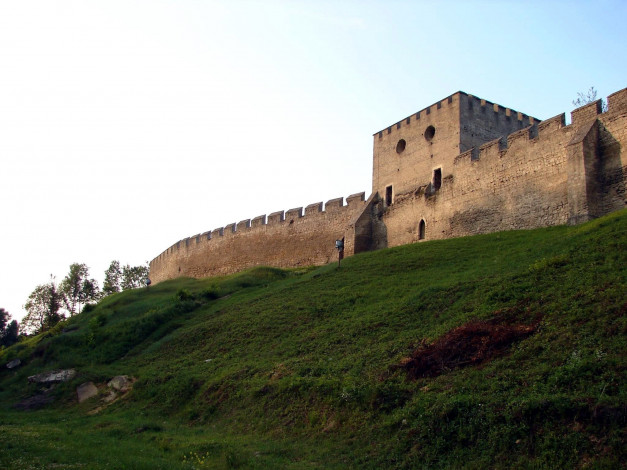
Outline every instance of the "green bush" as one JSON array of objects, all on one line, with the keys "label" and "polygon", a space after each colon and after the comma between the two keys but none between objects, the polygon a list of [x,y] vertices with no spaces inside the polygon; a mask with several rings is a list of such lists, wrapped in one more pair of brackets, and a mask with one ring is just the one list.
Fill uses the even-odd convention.
[{"label": "green bush", "polygon": [[193,299],[193,296],[188,290],[184,289],[180,289],[176,292],[175,296],[176,300],[181,301],[185,301]]}]

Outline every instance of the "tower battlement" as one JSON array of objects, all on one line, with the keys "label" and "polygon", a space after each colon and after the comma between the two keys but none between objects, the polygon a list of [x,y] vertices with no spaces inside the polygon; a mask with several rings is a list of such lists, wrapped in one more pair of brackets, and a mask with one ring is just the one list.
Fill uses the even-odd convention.
[{"label": "tower battlement", "polygon": [[464,92],[458,91],[448,97],[420,110],[415,113],[380,131],[372,135],[382,139],[385,134],[392,134],[393,130],[400,130],[402,126],[411,124],[414,121],[418,121],[427,117],[445,107],[454,103],[463,101],[466,106],[472,110],[476,110],[486,116],[494,113],[492,117],[505,122],[514,121],[520,121],[519,127],[531,125],[540,121],[540,120],[524,113],[507,108],[500,105]]}]

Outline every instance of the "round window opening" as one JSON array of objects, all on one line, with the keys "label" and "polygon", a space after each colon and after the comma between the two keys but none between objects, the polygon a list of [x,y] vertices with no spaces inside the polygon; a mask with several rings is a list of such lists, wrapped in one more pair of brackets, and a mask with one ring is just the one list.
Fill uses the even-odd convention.
[{"label": "round window opening", "polygon": [[406,142],[404,139],[400,139],[397,144],[396,147],[396,152],[400,154],[401,153],[405,150],[406,146]]},{"label": "round window opening", "polygon": [[427,141],[431,141],[433,138],[435,134],[435,128],[432,126],[428,126],[426,130],[425,131],[424,136]]}]

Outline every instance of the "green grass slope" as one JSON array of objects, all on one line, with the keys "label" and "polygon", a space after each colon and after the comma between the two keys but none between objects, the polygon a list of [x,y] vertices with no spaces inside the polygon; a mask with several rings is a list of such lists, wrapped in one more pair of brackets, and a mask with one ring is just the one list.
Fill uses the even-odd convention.
[{"label": "green grass slope", "polygon": [[[51,331],[0,352],[1,364],[19,356],[23,363],[19,369],[0,371],[0,468],[190,469],[195,468],[625,468],[626,452],[627,212],[623,211],[580,226],[509,232],[417,244],[354,256],[337,265],[299,270],[259,268],[232,276],[202,280],[180,279],[107,297],[96,306]],[[75,367],[77,376],[47,392],[55,401],[37,410],[21,411],[14,406],[42,389],[26,379],[39,371]],[[75,389],[90,380],[102,387],[111,377],[124,374],[137,378],[131,393],[105,407],[98,396],[78,405]],[[504,339],[510,326],[526,333],[497,344],[478,331],[483,328]]]}]

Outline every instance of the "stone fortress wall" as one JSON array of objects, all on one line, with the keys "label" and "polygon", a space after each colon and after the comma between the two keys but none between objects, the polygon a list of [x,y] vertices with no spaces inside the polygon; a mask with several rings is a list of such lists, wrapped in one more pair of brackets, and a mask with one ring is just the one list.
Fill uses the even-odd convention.
[{"label": "stone fortress wall", "polygon": [[280,267],[294,267],[326,264],[338,257],[334,241],[342,238],[347,227],[355,216],[363,211],[365,192],[346,197],[347,204],[343,205],[344,197],[327,201],[325,205],[321,202],[298,208],[273,213],[246,220],[181,240],[170,247],[150,262],[150,277],[153,283],[182,276],[199,278],[232,273],[243,269],[261,265]]},{"label": "stone fortress wall", "polygon": [[325,264],[338,258],[333,242],[344,237],[346,255],[425,240],[442,239],[489,232],[582,222],[625,207],[627,174],[627,88],[608,96],[608,112],[601,112],[601,101],[596,101],[571,112],[571,124],[566,125],[564,113],[544,121],[461,92],[456,93],[375,134],[374,141],[372,194],[366,201],[364,193],[349,196],[345,206],[342,198],[330,200],[324,206],[319,202],[308,206],[261,216],[181,240],[150,262],[150,276],[154,283],[181,276],[202,277],[231,273],[258,265],[289,267]]},{"label": "stone fortress wall", "polygon": [[[373,192],[378,192],[384,200],[383,207],[373,218],[379,217],[386,229],[386,246],[397,246],[425,239],[442,239],[489,232],[582,222],[625,207],[625,194],[627,155],[624,151],[627,143],[627,88],[608,97],[608,111],[602,114],[600,100],[573,111],[570,125],[565,125],[565,114],[541,121],[500,107],[460,92],[422,112],[421,119],[403,121],[375,135],[374,152]],[[448,115],[441,126],[438,113],[444,109],[444,114],[459,113],[458,124],[451,125],[452,118]],[[489,141],[473,147],[469,144],[478,134]],[[520,129],[506,134],[498,135],[508,127]],[[439,138],[444,149],[437,149],[435,141]],[[430,126],[435,130],[434,136],[426,133]],[[411,145],[417,147],[413,154],[409,152]],[[400,152],[399,143],[405,141]]]}]

